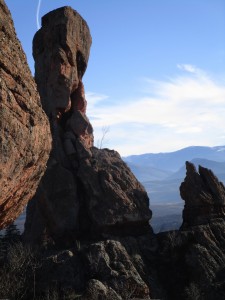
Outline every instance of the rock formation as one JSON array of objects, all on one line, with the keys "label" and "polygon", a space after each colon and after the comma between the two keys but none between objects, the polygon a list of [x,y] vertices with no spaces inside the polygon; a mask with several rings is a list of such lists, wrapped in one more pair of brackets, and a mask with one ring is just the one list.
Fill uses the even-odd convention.
[{"label": "rock formation", "polygon": [[187,175],[180,189],[185,205],[183,216],[184,221],[180,230],[167,232],[154,235],[149,224],[151,216],[148,197],[144,189],[114,150],[93,148],[93,129],[86,115],[87,104],[82,79],[88,61],[91,39],[87,25],[80,15],[71,8],[63,7],[47,14],[42,20],[42,27],[35,36],[33,46],[36,72],[35,76],[43,105],[50,121],[53,140],[53,147],[45,174],[34,198],[29,202],[25,227],[24,239],[31,244],[45,245],[41,260],[41,267],[36,269],[36,282],[35,291],[37,296],[45,296],[48,300],[50,288],[56,288],[60,299],[72,299],[78,296],[83,300],[96,299],[116,300],[129,299],[183,299],[192,300],[201,299],[208,300],[223,299],[225,294],[225,253],[224,188],[211,171],[199,166],[199,174],[193,165],[187,162]]},{"label": "rock formation", "polygon": [[35,62],[35,77],[43,106],[50,120],[53,142],[53,149],[48,164],[47,170],[36,195],[29,205],[27,212],[27,218],[25,226],[25,238],[30,241],[39,242],[49,238],[57,245],[73,245],[76,239],[81,239],[105,237],[111,235],[125,235],[129,233],[138,235],[151,231],[149,220],[151,216],[147,194],[144,189],[121,159],[117,152],[106,149],[98,149],[93,146],[93,130],[86,114],[87,100],[86,102],[82,77],[87,66],[91,42],[91,36],[87,24],[78,13],[69,7],[63,7],[49,13],[42,18],[42,27],[36,34],[33,41],[33,51]]},{"label": "rock formation", "polygon": [[[130,295],[137,298],[149,299],[149,288],[146,282],[148,274],[143,271],[144,263],[141,255],[142,243],[148,246],[152,239],[152,232],[149,222],[151,215],[147,193],[122,160],[117,152],[109,149],[98,149],[93,146],[93,130],[86,113],[87,105],[82,78],[87,65],[91,42],[91,38],[87,24],[76,11],[69,7],[63,7],[51,12],[42,18],[42,28],[36,33],[33,43],[33,50],[35,61],[35,77],[43,106],[49,118],[53,140],[53,148],[48,162],[47,169],[36,194],[28,206],[25,227],[24,240],[32,244],[44,245],[48,248],[59,249],[71,248],[70,255],[57,253],[54,259],[48,258],[48,263],[44,264],[45,271],[48,277],[43,284],[43,273],[40,277],[40,284],[44,286],[55,280],[64,288],[74,289],[82,294],[82,299],[126,299]],[[61,267],[53,262],[60,261],[63,255],[64,259]],[[64,272],[70,272],[69,278],[65,280]],[[135,259],[129,257],[133,250],[133,255]]]},{"label": "rock formation", "polygon": [[187,170],[186,177],[180,188],[180,193],[185,202],[183,213],[183,221],[182,228],[188,227],[192,225],[200,225],[209,223],[211,219],[225,216],[225,187],[217,178],[212,172],[212,171],[201,166],[199,166],[199,172],[197,172],[195,167],[191,162],[186,162],[186,168]]},{"label": "rock formation", "polygon": [[157,234],[158,248],[159,280],[164,289],[167,299],[190,299],[219,300],[224,298],[225,292],[225,219],[224,209],[225,188],[212,171],[199,165],[199,172],[197,172],[195,167],[191,162],[186,162],[186,167],[187,171],[185,180],[180,187],[181,196],[185,202],[183,213],[183,223],[179,231],[171,231]]},{"label": "rock formation", "polygon": [[174,231],[164,232],[157,235],[158,247],[157,261],[158,263],[158,279],[166,295],[166,299],[182,299],[193,300],[197,299],[204,300],[220,300],[224,298],[225,292],[225,222],[224,218],[213,218],[209,224],[192,226],[178,231]]},{"label": "rock formation", "polygon": [[18,217],[34,194],[45,169],[51,146],[51,139],[49,123],[47,118],[41,107],[40,100],[34,80],[27,64],[26,57],[23,51],[19,40],[17,39],[11,15],[3,0],[0,0],[0,162],[1,166],[0,173],[0,228],[4,227],[10,223]]}]

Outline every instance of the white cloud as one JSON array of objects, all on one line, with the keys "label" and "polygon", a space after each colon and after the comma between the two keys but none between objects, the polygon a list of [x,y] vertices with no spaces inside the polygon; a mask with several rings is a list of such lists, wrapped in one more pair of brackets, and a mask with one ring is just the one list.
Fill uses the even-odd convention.
[{"label": "white cloud", "polygon": [[191,145],[213,145],[224,144],[223,140],[225,124],[225,86],[223,86],[205,72],[191,65],[177,65],[184,73],[164,81],[157,81],[150,79],[145,79],[149,92],[144,96],[133,99],[121,99],[120,104],[114,104],[110,101],[101,101],[108,99],[104,95],[97,97],[88,95],[93,102],[89,103],[90,107],[90,115],[94,117],[92,123],[98,136],[101,127],[106,126],[111,126],[109,140],[110,147],[118,149],[123,155],[147,152],[169,151]]},{"label": "white cloud", "polygon": [[201,70],[196,67],[196,66],[188,64],[178,64],[177,67],[182,70],[185,71],[192,73],[197,73]]},{"label": "white cloud", "polygon": [[87,92],[86,95],[85,95],[89,103],[89,104],[94,105],[108,98],[109,97],[103,94],[100,94],[91,92]]}]

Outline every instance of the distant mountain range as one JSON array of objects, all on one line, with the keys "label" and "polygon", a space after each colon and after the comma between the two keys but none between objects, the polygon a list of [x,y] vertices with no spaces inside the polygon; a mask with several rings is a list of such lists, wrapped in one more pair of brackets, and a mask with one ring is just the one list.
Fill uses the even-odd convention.
[{"label": "distant mountain range", "polygon": [[159,173],[161,175],[160,179],[166,179],[168,172],[172,173],[178,171],[185,163],[186,160],[191,161],[194,159],[204,159],[213,161],[218,162],[225,162],[225,146],[210,147],[196,146],[191,146],[177,151],[165,153],[150,153],[138,155],[134,155],[123,157],[124,161],[128,164],[137,177],[142,176],[143,169],[145,170],[145,174],[147,174],[147,169],[149,172],[149,180],[152,180],[155,171],[155,177],[156,181],[159,177]]},{"label": "distant mountain range", "polygon": [[155,231],[159,231],[167,229],[174,229],[179,227],[181,222],[181,214],[183,207],[183,202],[180,196],[179,188],[181,183],[184,179],[186,174],[185,161],[191,161],[198,169],[198,165],[211,169],[218,178],[225,184],[225,146],[210,147],[192,146],[174,152],[153,154],[153,153],[123,157],[124,160],[138,179],[145,187],[150,199],[150,206],[153,212],[153,218],[151,222]]}]

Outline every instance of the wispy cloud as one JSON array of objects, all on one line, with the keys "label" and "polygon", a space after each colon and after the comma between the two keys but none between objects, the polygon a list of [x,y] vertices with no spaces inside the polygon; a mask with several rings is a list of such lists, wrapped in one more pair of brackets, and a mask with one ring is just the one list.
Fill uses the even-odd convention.
[{"label": "wispy cloud", "polygon": [[97,105],[104,100],[105,100],[109,97],[106,95],[92,92],[88,92],[87,91],[86,96],[88,103],[88,108],[91,109]]},{"label": "wispy cloud", "polygon": [[106,125],[111,127],[109,141],[110,139],[110,146],[119,150],[123,154],[174,150],[183,147],[190,145],[216,145],[224,143],[222,136],[224,136],[225,120],[225,85],[223,86],[203,70],[191,65],[184,64],[178,66],[180,72],[176,76],[164,81],[157,81],[150,78],[144,80],[149,92],[145,96],[134,99],[122,99],[119,105],[113,105],[111,101],[107,101],[107,98],[101,98],[92,105],[90,113],[96,118],[92,122],[98,134],[100,128]]},{"label": "wispy cloud", "polygon": [[38,3],[36,15],[37,28],[39,31],[40,27],[39,18],[40,11],[41,1],[43,0],[38,0]]},{"label": "wispy cloud", "polygon": [[199,70],[201,73],[201,70],[196,67],[196,66],[188,64],[178,64],[177,67],[181,70],[186,71],[192,73],[199,73]]}]

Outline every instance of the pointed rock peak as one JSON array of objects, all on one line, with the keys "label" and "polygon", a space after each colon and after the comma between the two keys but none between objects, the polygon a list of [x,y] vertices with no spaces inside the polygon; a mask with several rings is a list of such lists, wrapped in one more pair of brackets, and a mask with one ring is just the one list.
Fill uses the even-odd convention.
[{"label": "pointed rock peak", "polygon": [[186,175],[193,173],[197,173],[196,168],[194,164],[188,161],[186,161]]},{"label": "pointed rock peak", "polygon": [[186,162],[186,168],[187,170],[185,179],[182,183],[180,187],[180,194],[182,198],[185,202],[183,213],[183,221],[182,228],[194,225],[204,224],[208,222],[213,218],[224,217],[225,215],[225,187],[218,179],[211,170],[210,170],[201,166],[200,165],[197,173],[195,166],[191,162]]}]

